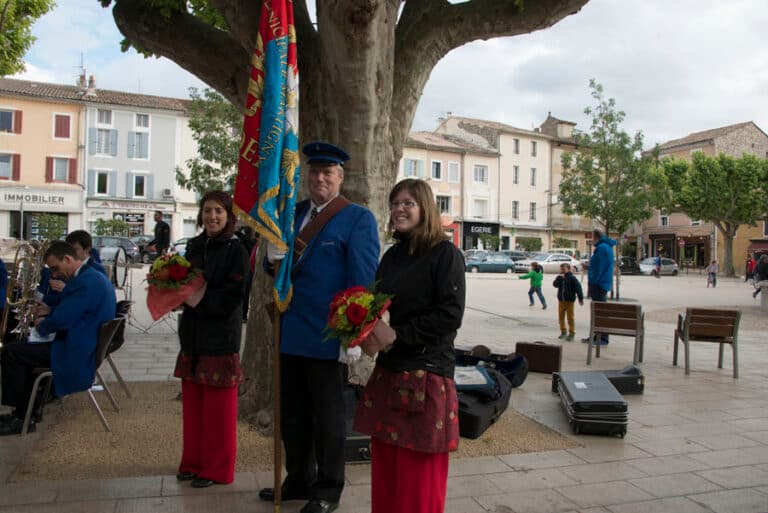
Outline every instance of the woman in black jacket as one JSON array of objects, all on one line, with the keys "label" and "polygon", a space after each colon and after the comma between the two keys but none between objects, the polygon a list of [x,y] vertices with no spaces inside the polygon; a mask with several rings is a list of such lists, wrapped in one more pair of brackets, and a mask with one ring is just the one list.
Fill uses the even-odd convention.
[{"label": "woman in black jacket", "polygon": [[203,196],[197,220],[198,226],[204,228],[202,233],[188,242],[185,255],[193,267],[203,270],[206,284],[201,293],[186,301],[179,325],[179,335],[181,346],[174,375],[182,379],[183,423],[183,453],[177,476],[180,481],[191,480],[193,487],[206,487],[216,483],[226,484],[233,482],[236,450],[237,388],[243,379],[239,357],[243,293],[248,272],[248,254],[234,234],[235,219],[231,197],[223,191],[210,191]]},{"label": "woman in black jacket", "polygon": [[372,513],[441,513],[445,506],[449,453],[457,449],[459,436],[457,396],[453,379],[455,358],[453,343],[462,321],[465,303],[465,264],[460,252],[445,236],[431,188],[422,180],[406,179],[395,186],[389,196],[391,213],[389,228],[397,242],[383,257],[377,271],[377,290],[394,295],[389,312],[389,324],[380,321],[373,333],[363,344],[363,350],[370,355],[379,351],[376,365],[356,414],[355,430],[372,436]]}]

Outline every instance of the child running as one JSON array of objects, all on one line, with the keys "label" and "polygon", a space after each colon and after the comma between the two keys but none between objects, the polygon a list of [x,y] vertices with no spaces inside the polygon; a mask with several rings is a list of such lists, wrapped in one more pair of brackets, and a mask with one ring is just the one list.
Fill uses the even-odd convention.
[{"label": "child running", "polygon": [[714,259],[706,269],[708,278],[707,285],[707,289],[711,285],[715,289],[717,281],[717,275],[719,271],[719,267],[716,261]]},{"label": "child running", "polygon": [[537,295],[542,305],[542,309],[546,310],[547,304],[542,292],[541,287],[543,280],[543,269],[536,262],[532,262],[530,268],[531,270],[527,273],[519,277],[519,279],[530,279],[530,287],[528,292],[529,300],[529,306],[535,306],[534,299],[534,292]]},{"label": "child running", "polygon": [[[558,311],[560,330],[560,334],[559,339],[564,339],[568,341],[573,341],[575,334],[574,306],[577,296],[580,305],[583,305],[583,293],[581,285],[578,279],[572,274],[570,264],[565,263],[560,265],[560,273],[554,281],[553,286],[558,289],[557,295],[558,301]],[[566,335],[566,317],[567,315],[568,330]]]}]

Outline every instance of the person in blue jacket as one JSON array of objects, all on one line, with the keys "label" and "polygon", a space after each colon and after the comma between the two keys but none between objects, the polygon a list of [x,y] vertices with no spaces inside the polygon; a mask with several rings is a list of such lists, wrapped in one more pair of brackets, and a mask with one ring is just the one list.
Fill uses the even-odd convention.
[{"label": "person in blue jacket", "polygon": [[[115,317],[116,305],[115,291],[105,275],[84,264],[78,257],[74,248],[66,242],[54,241],[45,253],[44,260],[55,278],[63,278],[68,283],[62,291],[58,304],[52,308],[42,304],[37,308],[35,325],[40,335],[45,336],[55,333],[54,341],[47,343],[15,343],[4,347],[2,353],[2,404],[13,407],[15,412],[0,419],[0,436],[20,433],[32,388],[32,369],[39,367],[50,367],[53,373],[54,390],[58,397],[89,389],[95,377],[95,354],[101,324]],[[34,430],[34,424],[30,424],[30,431]]]},{"label": "person in blue jacket", "polygon": [[[282,316],[281,351],[282,430],[286,456],[286,477],[282,486],[282,500],[309,500],[300,513],[327,513],[337,508],[344,485],[345,416],[343,394],[346,378],[340,346],[338,339],[326,340],[325,328],[330,304],[335,294],[353,286],[370,286],[374,284],[380,251],[377,223],[371,211],[361,206],[350,203],[334,215],[308,243],[301,257],[293,267],[293,298],[287,310]],[[339,195],[344,176],[344,164],[350,157],[343,149],[327,143],[315,142],[304,146],[302,151],[307,156],[309,199],[296,205],[295,228],[297,234]],[[268,245],[268,263],[274,263],[284,257],[274,246]],[[274,500],[274,489],[265,487],[259,494],[262,500]]]},{"label": "person in blue jacket", "polygon": [[[99,252],[92,247],[92,239],[89,233],[83,230],[75,230],[67,235],[65,241],[71,245],[75,250],[78,260],[81,260],[85,266],[90,267],[106,276],[106,271],[101,262]],[[50,269],[46,267],[42,270],[39,284],[37,290],[43,295],[42,302],[49,306],[55,306],[58,302],[60,298],[60,293],[66,284],[65,280],[52,278]]]},{"label": "person in blue jacket", "polygon": [[[593,253],[589,263],[588,272],[588,294],[592,301],[598,301],[603,302],[607,300],[607,294],[611,290],[614,267],[614,251],[613,247],[617,245],[616,241],[604,235],[601,231],[597,229],[593,231],[593,240],[595,241]],[[608,335],[601,334],[601,345],[607,345],[609,341]],[[588,338],[582,341],[588,341]]]}]

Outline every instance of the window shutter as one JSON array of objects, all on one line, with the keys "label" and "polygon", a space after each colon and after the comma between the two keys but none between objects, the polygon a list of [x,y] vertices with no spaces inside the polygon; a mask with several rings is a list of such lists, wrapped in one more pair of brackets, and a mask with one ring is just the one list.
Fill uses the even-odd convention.
[{"label": "window shutter", "polygon": [[420,178],[424,178],[424,161],[418,159],[417,164],[417,176]]},{"label": "window shutter", "polygon": [[97,128],[89,128],[88,133],[88,152],[90,156],[96,154],[97,149],[98,137]]},{"label": "window shutter", "polygon": [[96,184],[97,172],[93,169],[89,169],[87,172],[88,177],[87,178],[87,189],[88,195],[95,195],[97,191],[96,190]]},{"label": "window shutter", "polygon": [[112,197],[116,197],[116,188],[117,176],[117,172],[111,170],[108,174],[108,195]]},{"label": "window shutter", "polygon": [[52,157],[46,157],[46,169],[45,180],[49,183],[53,181],[53,167],[54,161]]},{"label": "window shutter", "polygon": [[128,172],[127,174],[126,172],[126,198],[131,198],[134,196],[133,183],[133,173]]},{"label": "window shutter", "polygon": [[129,132],[128,135],[128,139],[127,154],[128,158],[134,158],[136,141],[136,135],[138,135],[134,132]]},{"label": "window shutter", "polygon": [[149,133],[145,133],[142,135],[143,139],[143,145],[141,149],[141,154],[137,155],[138,158],[141,158],[148,159],[149,157],[148,153],[149,149]]},{"label": "window shutter", "polygon": [[145,175],[145,195],[146,199],[153,199],[154,195],[153,179],[153,175]]},{"label": "window shutter", "polygon": [[13,132],[19,134],[22,132],[22,111],[18,110],[20,111],[14,111],[14,123]]},{"label": "window shutter", "polygon": [[71,184],[75,184],[78,182],[77,179],[78,170],[77,169],[77,159],[72,158],[68,160],[69,167],[69,171],[68,182]]},{"label": "window shutter", "polygon": [[12,170],[11,179],[14,181],[20,181],[20,166],[21,154],[13,154],[12,157],[12,164],[11,162]]},{"label": "window shutter", "polygon": [[117,156],[118,134],[117,130],[114,129],[110,131],[111,142],[110,147],[111,145],[111,155],[113,156]]}]

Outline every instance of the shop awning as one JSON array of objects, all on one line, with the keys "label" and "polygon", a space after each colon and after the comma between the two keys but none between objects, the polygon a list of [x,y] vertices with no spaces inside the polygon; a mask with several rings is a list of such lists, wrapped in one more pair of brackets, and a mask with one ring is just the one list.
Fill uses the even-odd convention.
[{"label": "shop awning", "polygon": [[768,252],[768,240],[761,240],[759,241],[752,241],[750,245],[748,246],[747,251],[748,253],[759,252]]}]

